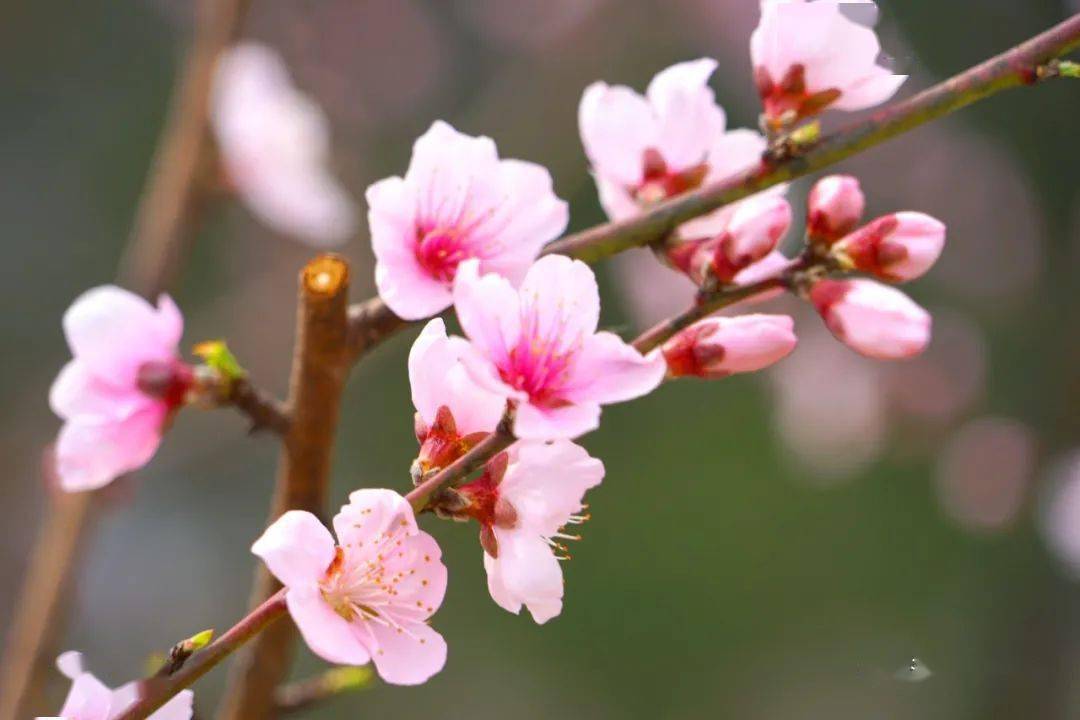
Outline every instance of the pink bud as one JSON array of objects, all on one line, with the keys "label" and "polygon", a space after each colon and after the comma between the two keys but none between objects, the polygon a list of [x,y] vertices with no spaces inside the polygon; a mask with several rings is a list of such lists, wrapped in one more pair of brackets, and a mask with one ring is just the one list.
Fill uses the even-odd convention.
[{"label": "pink bud", "polygon": [[928,313],[899,290],[868,280],[834,280],[824,279],[815,284],[810,291],[810,299],[833,334],[840,340],[860,354],[877,359],[901,359],[913,357],[921,353],[930,341],[932,320]]},{"label": "pink bud", "polygon": [[729,284],[740,271],[768,256],[773,251],[790,226],[792,219],[791,207],[785,198],[779,195],[765,195],[739,204],[722,232],[712,239],[682,244],[670,253],[671,262],[686,272],[699,285],[711,278]]},{"label": "pink bud", "polygon": [[900,212],[879,218],[849,235],[835,245],[832,252],[841,263],[855,269],[873,274],[883,279],[898,282],[913,280],[929,270],[941,254],[945,240],[946,226],[933,217],[917,212]]},{"label": "pink bud", "polygon": [[865,206],[865,199],[858,180],[854,176],[842,175],[834,175],[823,178],[816,183],[808,196],[807,229],[809,236],[814,243],[829,246],[856,228],[862,217]]},{"label": "pink bud", "polygon": [[775,315],[747,315],[732,317],[711,317],[699,322],[675,336],[662,347],[671,377],[692,376],[715,379],[738,373],[754,372],[772,365],[788,355],[795,347],[797,340],[793,330],[793,321],[789,316]]}]

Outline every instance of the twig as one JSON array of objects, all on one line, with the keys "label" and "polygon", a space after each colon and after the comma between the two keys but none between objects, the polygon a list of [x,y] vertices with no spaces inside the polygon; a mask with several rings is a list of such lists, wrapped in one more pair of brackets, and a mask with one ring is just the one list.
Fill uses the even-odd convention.
[{"label": "twig", "polygon": [[[181,257],[183,221],[191,214],[198,196],[199,168],[206,164],[208,149],[206,125],[209,93],[215,58],[237,35],[249,0],[201,0],[198,6],[192,47],[189,51],[139,208],[132,237],[118,273],[118,283],[151,299],[166,288],[177,273]],[[35,542],[27,572],[21,588],[0,667],[0,720],[20,720],[40,713],[42,679],[50,671],[71,590],[72,577],[93,518],[94,493],[61,494],[51,503],[43,526]]]},{"label": "twig", "polygon": [[287,435],[291,422],[287,405],[252,384],[247,378],[239,378],[231,381],[225,402],[232,405],[249,418],[252,424],[250,429],[252,433],[265,429],[282,436]]},{"label": "twig", "polygon": [[[778,161],[766,157],[754,168],[661,203],[633,219],[603,224],[549,243],[544,254],[560,253],[592,263],[631,248],[662,241],[676,226],[776,185],[819,171],[905,132],[1006,89],[1031,84],[1060,75],[1040,71],[1048,63],[1080,46],[1080,13],[1053,28],[989,60],[904,101],[891,105],[812,144],[800,147],[800,152]],[[411,323],[394,316],[377,298],[351,309],[351,355],[356,358]]]},{"label": "twig", "polygon": [[285,594],[283,590],[274,594],[203,650],[193,655],[181,669],[170,675],[149,678],[142,683],[140,699],[113,720],[143,720],[182,690],[188,687],[262,630],[283,626],[271,624],[286,613]]},{"label": "twig", "polygon": [[[284,437],[270,521],[291,509],[301,509],[320,515],[324,512],[330,476],[331,458],[343,391],[349,368],[346,351],[349,268],[344,260],[334,255],[322,255],[308,263],[300,275],[296,342],[290,386],[289,405],[292,409],[289,431]],[[281,623],[260,636],[234,667],[219,716],[227,719],[272,718],[274,710],[273,692],[287,674],[291,662],[296,630],[292,623]],[[253,587],[252,606],[257,605],[277,591],[281,585],[261,566]]]}]

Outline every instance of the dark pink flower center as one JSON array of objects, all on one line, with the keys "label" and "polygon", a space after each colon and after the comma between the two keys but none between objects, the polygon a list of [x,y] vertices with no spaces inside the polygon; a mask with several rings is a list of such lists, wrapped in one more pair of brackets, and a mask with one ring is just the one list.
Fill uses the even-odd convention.
[{"label": "dark pink flower center", "polygon": [[562,391],[569,374],[570,367],[576,351],[576,347],[560,348],[558,343],[538,339],[524,334],[517,346],[511,349],[505,362],[499,368],[500,375],[507,384],[528,394],[532,404],[552,408],[570,404],[562,396]]},{"label": "dark pink flower center", "polygon": [[458,265],[463,261],[471,257],[468,247],[463,241],[462,234],[457,230],[452,228],[436,227],[429,230],[418,229],[415,256],[421,267],[431,276],[443,282],[453,281]]},{"label": "dark pink flower center", "polygon": [[138,368],[136,382],[138,389],[146,395],[161,401],[165,404],[170,412],[184,404],[188,392],[194,384],[194,376],[191,368],[179,360],[146,362]]},{"label": "dark pink flower center", "polygon": [[652,204],[676,196],[700,186],[708,173],[708,166],[704,162],[682,171],[675,171],[669,168],[664,158],[657,150],[650,148],[643,153],[643,183],[632,191],[635,198],[639,203]]}]

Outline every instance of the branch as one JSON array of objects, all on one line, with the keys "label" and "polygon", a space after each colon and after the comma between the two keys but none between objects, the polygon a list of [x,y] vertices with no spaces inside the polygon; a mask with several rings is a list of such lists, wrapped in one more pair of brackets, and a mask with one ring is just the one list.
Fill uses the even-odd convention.
[{"label": "branch", "polygon": [[480,468],[490,459],[512,445],[515,439],[511,431],[512,418],[509,413],[503,417],[495,430],[455,461],[415,487],[412,491],[405,495],[405,499],[409,501],[416,513],[424,510],[429,500],[435,492],[444,486],[456,483]]},{"label": "branch", "polygon": [[286,613],[285,592],[281,590],[269,598],[203,650],[195,654],[174,674],[149,678],[141,684],[140,699],[113,720],[142,720],[148,717],[181,691],[191,685],[254,636],[270,626],[270,630],[283,625],[270,625]]},{"label": "branch", "polygon": [[[592,263],[631,248],[660,242],[681,224],[776,185],[816,172],[933,120],[949,114],[1000,91],[1061,76],[1061,72],[1046,72],[1043,66],[1080,46],[1080,13],[1040,35],[907,100],[895,103],[810,145],[800,147],[801,153],[775,161],[766,155],[756,167],[656,205],[639,216],[590,228],[548,244],[543,253],[563,254]],[[354,359],[411,323],[396,317],[377,297],[350,309],[350,352]]]},{"label": "branch", "polygon": [[249,418],[252,424],[250,429],[253,433],[264,429],[269,430],[280,436],[287,436],[291,422],[288,406],[255,386],[246,378],[238,378],[230,382],[227,396],[223,399],[223,403],[231,405]]},{"label": "branch", "polygon": [[369,687],[373,680],[373,673],[370,666],[353,667],[345,666],[331,669],[313,678],[292,683],[279,687],[275,693],[277,712],[282,715],[308,709],[315,705],[347,693],[355,692]]},{"label": "branch", "polygon": [[[282,448],[270,522],[291,509],[305,510],[321,516],[324,511],[330,477],[331,457],[338,423],[341,400],[349,368],[346,352],[349,269],[345,261],[335,255],[322,255],[309,262],[300,275],[297,334],[290,387],[289,405],[292,409],[291,423]],[[282,623],[261,635],[233,670],[219,717],[225,719],[272,718],[274,709],[273,691],[288,673],[297,630],[291,623]],[[280,584],[260,565],[253,589],[252,606],[257,605],[278,591]]]},{"label": "branch", "polygon": [[[180,250],[184,220],[191,215],[196,204],[201,177],[197,169],[206,165],[208,99],[215,58],[237,36],[249,0],[201,0],[198,6],[193,39],[137,213],[134,230],[118,274],[118,283],[151,298],[165,289],[176,274],[183,254]],[[94,492],[58,495],[48,508],[45,522],[35,542],[0,664],[0,720],[18,720],[36,715],[34,708],[40,708],[41,679],[52,667],[56,639],[62,630],[67,598],[71,596],[72,576],[93,517]]]}]

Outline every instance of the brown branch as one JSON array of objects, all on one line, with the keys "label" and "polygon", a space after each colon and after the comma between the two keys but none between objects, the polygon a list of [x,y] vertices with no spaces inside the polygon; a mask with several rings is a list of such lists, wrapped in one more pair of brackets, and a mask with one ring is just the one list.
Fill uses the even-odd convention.
[{"label": "brown branch", "polygon": [[360,691],[370,686],[373,680],[373,672],[368,665],[360,667],[336,667],[315,677],[281,686],[275,691],[275,698],[278,714],[286,714],[298,712],[348,693]]},{"label": "brown branch", "polygon": [[[146,679],[141,686],[140,699],[113,720],[142,720],[161,707],[178,693],[191,685],[254,636],[284,626],[273,622],[286,615],[285,591],[279,591],[263,602],[240,621],[203,650],[195,654],[175,673]],[[250,716],[262,718],[266,716]]]},{"label": "brown branch", "polygon": [[265,429],[282,436],[287,435],[291,421],[287,405],[255,386],[246,378],[232,380],[229,386],[227,395],[222,402],[233,406],[252,421],[250,431],[254,433]]},{"label": "brown branch", "polygon": [[[774,186],[816,172],[919,126],[1006,89],[1031,84],[1057,76],[1040,70],[1050,61],[1080,47],[1080,13],[1040,35],[907,100],[895,103],[808,146],[802,146],[797,154],[777,161],[765,156],[756,167],[659,204],[635,218],[604,224],[567,236],[548,245],[543,252],[563,254],[592,263],[628,249],[662,241],[676,226]],[[377,297],[351,309],[351,354],[356,358],[411,323],[396,317]]]},{"label": "brown branch", "polygon": [[[344,260],[334,255],[323,255],[309,262],[300,275],[297,332],[289,398],[292,420],[282,448],[270,522],[291,508],[305,510],[321,516],[324,512],[330,476],[331,458],[343,391],[349,368],[346,351],[349,268]],[[273,692],[287,674],[292,659],[296,629],[291,623],[282,623],[271,628],[254,642],[234,667],[219,716],[227,719],[272,718],[274,711]],[[279,590],[280,584],[261,566],[253,587],[252,606],[258,605]]]},{"label": "brown branch", "polygon": [[[202,0],[198,3],[194,35],[138,210],[134,230],[117,278],[118,283],[151,299],[166,288],[179,270],[185,218],[189,218],[198,199],[201,177],[199,169],[208,163],[207,108],[214,61],[219,53],[237,36],[249,0]],[[72,578],[94,517],[94,492],[57,495],[46,511],[46,517],[31,554],[30,562],[16,605],[0,667],[0,720],[21,720],[41,713],[43,680],[51,670],[73,582]]]}]

